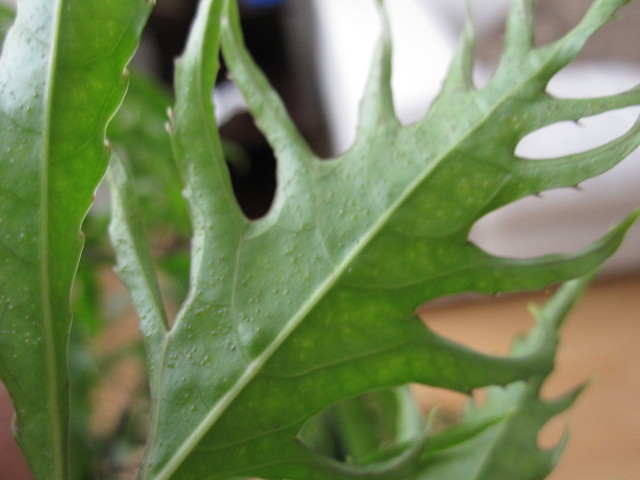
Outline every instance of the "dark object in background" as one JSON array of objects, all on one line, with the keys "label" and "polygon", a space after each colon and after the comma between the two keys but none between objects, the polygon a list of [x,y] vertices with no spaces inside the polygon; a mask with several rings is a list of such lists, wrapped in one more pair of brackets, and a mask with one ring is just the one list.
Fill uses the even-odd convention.
[{"label": "dark object in background", "polygon": [[285,2],[282,0],[242,0],[242,4],[253,7],[267,7],[276,6]]}]

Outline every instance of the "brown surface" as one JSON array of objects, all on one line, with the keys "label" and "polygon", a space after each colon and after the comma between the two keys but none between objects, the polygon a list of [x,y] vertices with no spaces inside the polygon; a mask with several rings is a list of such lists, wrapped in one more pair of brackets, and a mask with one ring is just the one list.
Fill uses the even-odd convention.
[{"label": "brown surface", "polygon": [[11,434],[11,427],[13,419],[13,409],[10,398],[3,384],[0,382],[0,480],[32,480],[32,476],[21,452],[17,446]]},{"label": "brown surface", "polygon": [[[585,381],[589,381],[589,386],[569,412],[554,420],[543,432],[541,443],[551,446],[568,424],[570,431],[570,440],[558,467],[550,480],[640,480],[640,414],[638,407],[640,400],[640,275],[598,283],[591,287],[568,319],[562,331],[562,339],[557,368],[545,387],[545,395],[558,395]],[[505,353],[514,333],[524,331],[531,326],[531,317],[526,308],[527,303],[542,304],[546,295],[533,294],[524,296],[510,296],[491,300],[473,301],[427,310],[425,314],[431,326],[439,332],[489,353]],[[446,392],[420,388],[418,393],[424,405],[442,404],[454,410],[461,408],[464,397]]]},{"label": "brown surface", "polygon": [[[622,7],[618,12],[614,21],[606,25],[593,36],[582,53],[577,58],[581,60],[604,59],[610,61],[619,61],[640,64],[640,50],[638,46],[638,26],[640,22],[640,2],[636,1]],[[566,33],[578,23],[591,4],[593,0],[572,0],[568,1],[546,0],[539,0],[536,4],[536,44],[543,45],[551,42],[559,38]],[[502,48],[502,26],[482,37],[478,44],[480,56],[486,60],[496,61]]]}]

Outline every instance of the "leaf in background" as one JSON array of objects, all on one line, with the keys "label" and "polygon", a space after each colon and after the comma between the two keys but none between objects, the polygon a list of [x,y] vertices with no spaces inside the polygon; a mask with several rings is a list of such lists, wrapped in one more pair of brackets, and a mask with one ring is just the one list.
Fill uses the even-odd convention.
[{"label": "leaf in background", "polygon": [[[523,480],[543,480],[549,475],[556,463],[566,440],[566,436],[556,448],[545,450],[538,447],[538,435],[543,426],[553,417],[570,407],[581,390],[579,388],[560,398],[545,400],[540,399],[540,390],[546,378],[545,373],[525,381],[517,382],[506,387],[488,387],[484,404],[479,406],[469,402],[465,411],[463,424],[430,439],[421,461],[421,471],[411,478],[418,480],[429,480],[463,478],[467,480],[502,480],[508,478]],[[558,345],[557,331],[588,282],[590,275],[564,284],[542,310],[534,312],[538,322],[533,331],[514,345],[512,354],[520,355],[535,351],[537,347],[536,337],[543,336],[549,338],[549,344]],[[471,430],[474,425],[483,424],[501,415],[503,419],[467,438],[463,441],[456,440],[464,430]]]},{"label": "leaf in background", "polygon": [[[141,328],[147,348],[148,368],[151,379],[160,362],[161,346],[165,335],[169,327],[167,317],[154,271],[150,252],[145,244],[136,240],[144,237],[141,210],[124,164],[114,153],[108,175],[111,188],[112,214],[112,221],[110,225],[110,235],[118,254],[119,275],[129,289],[140,318]],[[151,384],[152,394],[155,387]]]},{"label": "leaf in background", "polygon": [[92,202],[95,189],[106,168],[108,156],[104,135],[106,126],[121,100],[126,86],[124,69],[136,46],[150,6],[145,0],[34,0],[20,3],[15,22],[6,36],[0,65],[0,243],[0,376],[10,392],[17,411],[17,438],[37,479],[64,479],[68,477],[68,401],[67,346],[70,322],[70,291],[82,247],[80,226]]},{"label": "leaf in background", "polygon": [[300,441],[315,451],[334,459],[354,464],[368,464],[393,457],[422,435],[425,428],[421,413],[409,386],[372,392],[353,398],[347,399],[331,407],[305,423],[299,434]]},{"label": "leaf in background", "polygon": [[165,129],[167,110],[173,101],[171,97],[156,81],[132,70],[129,80],[128,90],[121,106],[109,126],[108,137],[114,148],[126,163],[132,177],[133,185],[141,207],[145,213],[145,222],[155,236],[165,234],[169,230],[178,236],[188,238],[190,229],[185,203],[181,193],[182,187],[172,154],[171,143]]},{"label": "leaf in background", "polygon": [[[160,362],[153,378],[154,406],[148,450],[140,477],[144,479],[222,479],[239,476],[319,480],[366,478],[402,479],[415,472],[423,449],[420,441],[394,458],[375,465],[355,466],[337,462],[305,447],[296,437],[308,419],[339,400],[381,388],[415,382],[466,392],[484,385],[502,385],[545,374],[553,367],[554,339],[540,336],[526,352],[506,358],[485,356],[442,338],[424,326],[413,313],[420,304],[435,298],[469,291],[489,293],[535,289],[584,274],[597,266],[614,251],[637,213],[588,248],[578,253],[520,260],[491,256],[467,240],[472,225],[489,211],[541,190],[573,185],[611,168],[640,143],[639,125],[608,144],[579,154],[536,162],[516,157],[514,149],[523,136],[547,125],[640,103],[640,90],[589,100],[561,100],[544,93],[547,82],[576,56],[587,38],[611,17],[624,0],[597,0],[580,25],[554,44],[533,49],[532,1],[514,0],[507,28],[505,50],[497,73],[481,91],[472,84],[473,37],[468,28],[441,93],[424,119],[403,127],[395,117],[392,103],[389,32],[385,27],[361,109],[361,127],[353,148],[335,160],[321,161],[308,149],[275,93],[243,47],[235,1],[202,0],[187,46],[176,71],[176,105],[170,122],[174,151],[183,180],[193,226],[190,293],[168,335],[148,335],[152,359]],[[234,198],[215,125],[210,92],[218,67],[219,35],[225,59],[255,118],[278,158],[278,186],[273,206],[265,218],[251,222],[244,218]],[[116,243],[121,264],[135,264],[130,252],[140,251],[141,236],[129,236],[130,245]],[[148,265],[130,272],[125,281],[134,292],[147,279]],[[501,418],[491,418],[472,433],[488,429]],[[153,311],[152,301],[136,305],[141,312]]]}]

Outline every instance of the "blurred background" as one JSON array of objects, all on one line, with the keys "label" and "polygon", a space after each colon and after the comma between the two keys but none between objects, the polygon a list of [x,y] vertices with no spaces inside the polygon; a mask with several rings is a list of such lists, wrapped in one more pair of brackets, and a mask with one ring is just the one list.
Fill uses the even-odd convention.
[{"label": "blurred background", "polygon": [[[571,431],[570,443],[552,480],[640,479],[640,415],[636,412],[640,393],[640,354],[636,343],[640,336],[640,226],[636,226],[572,315],[564,331],[558,367],[545,392],[557,395],[588,379],[591,383],[574,408],[542,433],[540,443],[552,446],[568,423]],[[242,17],[248,47],[286,103],[295,122],[316,153],[324,158],[347,150],[356,132],[358,104],[379,30],[379,20],[372,0],[243,0]],[[105,237],[109,207],[104,194],[85,226],[87,242],[75,292],[75,319],[72,346],[77,442],[98,465],[77,464],[78,472],[98,471],[102,478],[132,478],[140,454],[147,408],[144,369],[136,322],[126,294],[113,271],[113,255]],[[134,64],[130,93],[109,134],[132,168],[148,222],[148,229],[169,307],[175,309],[185,295],[188,266],[189,225],[164,131],[166,105],[170,105],[174,58],[180,54],[198,0],[158,0]],[[472,230],[472,240],[494,254],[522,257],[576,250],[599,237],[640,204],[640,156],[637,152],[612,171],[575,189],[558,190],[515,203],[483,218]],[[421,118],[440,88],[465,18],[464,0],[387,0],[394,43],[394,98],[398,118],[407,123]],[[640,82],[640,51],[637,47],[640,21],[640,2],[634,2],[620,10],[620,18],[597,33],[576,63],[559,74],[548,87],[551,93],[561,97],[605,95],[631,88]],[[238,199],[248,217],[258,218],[268,210],[275,187],[275,161],[271,149],[246,112],[240,95],[222,70],[213,93],[225,151]],[[551,292],[511,295],[494,299],[466,297],[423,308],[422,317],[437,331],[490,353],[505,353],[513,335],[530,327],[532,319],[525,307],[528,302],[542,303]],[[626,131],[640,114],[640,108],[629,108],[570,123],[558,124],[530,135],[518,146],[518,155],[536,159],[583,150],[605,143]],[[491,74],[500,53],[507,0],[474,1],[474,23],[478,33],[477,82],[481,86]],[[551,42],[576,24],[590,5],[591,0],[539,0],[537,4],[537,44]],[[415,387],[425,412],[437,404],[455,421],[465,398],[435,389]],[[0,479],[22,479],[1,464],[14,446],[0,445]],[[91,428],[89,444],[79,425],[89,417]],[[87,339],[95,350],[90,355],[80,347]],[[10,416],[3,416],[1,428],[7,428]]]}]

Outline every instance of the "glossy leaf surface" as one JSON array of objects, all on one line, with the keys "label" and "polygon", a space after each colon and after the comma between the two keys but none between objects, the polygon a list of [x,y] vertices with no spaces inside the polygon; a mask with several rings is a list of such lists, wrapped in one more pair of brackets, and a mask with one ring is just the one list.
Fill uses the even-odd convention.
[{"label": "glossy leaf surface", "polygon": [[82,247],[81,224],[92,202],[95,190],[106,168],[109,155],[105,142],[105,130],[126,89],[125,66],[135,50],[150,4],[142,0],[30,0],[20,2],[15,21],[5,38],[0,65],[0,259],[0,376],[10,392],[17,410],[17,438],[27,457],[36,477],[40,479],[65,479],[68,474],[68,410],[67,341],[69,332],[71,287]]},{"label": "glossy leaf surface", "polygon": [[[152,302],[136,294],[149,281],[150,260],[140,262],[141,234],[115,239],[121,265],[141,265],[124,276],[143,318],[153,375],[154,408],[148,450],[140,477],[146,479],[220,479],[248,476],[312,480],[366,478],[405,479],[418,473],[427,437],[423,435],[396,457],[366,466],[338,463],[307,447],[297,435],[309,418],[340,400],[377,389],[415,382],[466,392],[485,385],[501,385],[532,378],[544,378],[553,365],[554,335],[535,335],[526,349],[504,358],[485,356],[440,337],[425,327],[413,313],[420,304],[436,298],[468,291],[487,293],[536,289],[590,272],[614,251],[636,214],[588,248],[575,254],[519,260],[491,256],[466,240],[471,227],[480,217],[510,202],[546,189],[571,186],[611,168],[640,143],[639,125],[607,145],[579,154],[534,162],[515,156],[515,147],[524,136],[547,125],[640,103],[640,89],[609,97],[584,100],[555,99],[544,92],[548,81],[574,58],[590,35],[610,19],[623,0],[598,0],[578,27],[552,45],[533,49],[530,0],[513,0],[500,68],[485,88],[477,90],[471,80],[473,38],[468,28],[441,94],[423,120],[404,127],[396,118],[392,106],[389,34],[385,27],[361,109],[361,127],[355,145],[341,157],[320,161],[302,140],[280,100],[243,47],[235,1],[202,1],[184,54],[177,65],[175,106],[170,127],[175,155],[183,180],[193,226],[190,292],[174,324],[168,328]],[[265,218],[248,222],[234,199],[214,119],[210,90],[218,70],[217,55],[220,42],[227,65],[278,159],[278,186],[273,206]],[[501,412],[481,423],[466,440],[505,421]],[[115,222],[138,223],[133,217]]]}]

